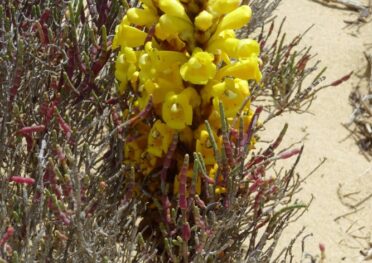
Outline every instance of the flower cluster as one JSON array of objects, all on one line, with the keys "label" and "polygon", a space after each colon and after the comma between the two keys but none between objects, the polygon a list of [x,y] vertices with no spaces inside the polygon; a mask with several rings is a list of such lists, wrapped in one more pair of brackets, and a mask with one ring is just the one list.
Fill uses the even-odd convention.
[{"label": "flower cluster", "polygon": [[[247,5],[241,5],[239,0],[212,0],[206,1],[184,0],[141,0],[141,7],[133,7],[127,10],[126,14],[116,29],[112,45],[113,50],[120,48],[116,61],[115,76],[119,82],[118,90],[120,94],[130,89],[135,98],[133,105],[143,111],[151,102],[153,114],[148,118],[138,121],[129,131],[129,137],[125,144],[125,162],[136,168],[136,172],[144,178],[161,170],[166,159],[174,137],[178,138],[177,146],[174,152],[170,167],[176,176],[169,175],[168,181],[173,182],[173,192],[177,194],[179,186],[179,173],[182,167],[184,154],[200,153],[205,163],[206,172],[212,181],[217,180],[216,194],[226,191],[220,178],[215,178],[218,168],[214,146],[221,148],[223,144],[222,121],[226,121],[229,128],[238,130],[239,122],[234,121],[238,115],[243,121],[243,128],[246,132],[253,116],[249,101],[249,80],[260,81],[261,75],[258,56],[260,51],[259,43],[251,39],[237,39],[235,31],[246,25],[251,17],[251,8]],[[192,163],[188,167],[187,177],[191,180],[192,174]],[[200,192],[200,178],[196,178],[196,192]],[[220,104],[223,104],[225,120],[221,119]],[[229,140],[236,141],[237,134],[231,133]],[[210,125],[206,127],[206,119]]]}]

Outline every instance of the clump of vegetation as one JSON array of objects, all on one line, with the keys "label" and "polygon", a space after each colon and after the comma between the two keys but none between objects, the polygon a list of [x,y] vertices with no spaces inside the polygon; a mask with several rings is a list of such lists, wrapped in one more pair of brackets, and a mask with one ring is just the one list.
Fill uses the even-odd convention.
[{"label": "clump of vegetation", "polygon": [[[365,156],[368,160],[372,155],[372,112],[371,108],[372,102],[372,56],[366,52],[364,54],[367,62],[366,67],[362,69],[362,75],[360,80],[358,84],[351,93],[349,97],[350,102],[353,108],[353,111],[350,117],[350,120],[345,125],[346,128],[350,129],[352,135],[356,141],[361,151]],[[355,124],[352,126],[350,125]]]},{"label": "clump of vegetation", "polygon": [[[220,261],[275,262],[292,257],[290,245],[274,260],[273,253],[281,234],[290,222],[302,213],[307,206],[293,198],[301,182],[296,170],[303,148],[278,150],[288,125],[281,130],[264,149],[254,149],[262,125],[258,119],[263,110],[269,113],[265,123],[287,111],[303,112],[313,99],[324,71],[318,71],[311,87],[304,87],[303,82],[316,68],[318,61],[309,66],[312,60],[310,49],[297,50],[302,35],[287,43],[281,30],[273,36],[274,23],[268,24],[273,10],[280,1],[257,0],[240,5],[240,1],[156,1],[78,0],[67,2],[55,0],[35,2],[6,1],[0,8],[0,212],[0,260],[7,262],[41,261],[74,262],[134,262],[151,261],[216,262]],[[294,157],[292,169],[278,173],[271,168],[275,162]]]}]

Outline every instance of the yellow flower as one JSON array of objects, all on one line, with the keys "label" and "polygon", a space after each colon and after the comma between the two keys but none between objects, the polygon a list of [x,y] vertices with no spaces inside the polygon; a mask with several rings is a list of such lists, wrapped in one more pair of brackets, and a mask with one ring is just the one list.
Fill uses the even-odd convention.
[{"label": "yellow flower", "polygon": [[[145,85],[148,92],[155,92],[154,90],[161,88],[157,93],[164,93],[160,97],[153,93],[154,103],[158,103],[164,100],[165,94],[170,91],[178,92],[182,91],[183,87],[183,82],[179,70],[180,65],[181,65],[187,61],[186,55],[180,52],[172,51],[162,51],[152,47],[151,41],[145,45],[145,53],[142,54],[139,59],[139,65],[140,71],[139,76],[141,84]],[[149,80],[154,84],[147,83]]]},{"label": "yellow flower", "polygon": [[234,38],[217,38],[217,39],[209,43],[207,50],[209,52],[216,54],[220,51],[226,53],[229,57],[234,58],[245,58],[249,57],[253,55],[257,56],[260,52],[260,47],[257,41],[250,39],[244,39],[242,40]]},{"label": "yellow flower", "polygon": [[172,141],[173,131],[173,130],[168,127],[163,123],[159,120],[154,123],[154,124],[149,133],[148,138],[148,147],[147,151],[157,157],[161,157],[167,152],[170,145]]},{"label": "yellow flower", "polygon": [[120,52],[119,52],[118,56],[115,62],[115,78],[121,82],[118,90],[119,94],[123,93],[128,81],[132,78],[135,73],[137,69],[137,64],[136,66],[137,59],[135,51],[131,48],[126,47]]},{"label": "yellow flower", "polygon": [[[213,105],[215,110],[219,111],[219,102],[221,101],[223,104],[225,113],[227,117],[234,117],[239,110],[242,105],[244,101],[250,94],[247,81],[241,79],[235,78],[237,79],[225,79],[225,81],[215,85],[212,88],[213,101]],[[249,108],[249,103],[248,106]]]},{"label": "yellow flower", "polygon": [[183,5],[177,0],[159,0],[159,8],[166,14],[172,16],[177,17],[189,22],[190,24],[190,20],[184,9]]},{"label": "yellow flower", "polygon": [[247,80],[254,80],[257,82],[261,81],[262,75],[259,68],[259,59],[255,56],[250,56],[249,58],[243,59],[233,64],[227,65],[220,69],[216,75],[216,79],[221,79],[225,77],[233,77],[242,79]]},{"label": "yellow flower", "polygon": [[155,28],[155,36],[161,40],[166,40],[170,43],[177,44],[174,48],[177,50],[183,49],[185,45],[181,40],[192,43],[193,41],[193,25],[189,22],[181,18],[174,16],[169,15],[164,13],[160,18]]},{"label": "yellow flower", "polygon": [[190,59],[186,63],[181,66],[180,71],[181,75],[184,80],[194,84],[202,85],[207,84],[207,82],[215,76],[216,72],[216,65],[213,63],[214,57],[213,55],[207,52],[203,52],[200,48],[196,48],[193,53]]},{"label": "yellow flower", "polygon": [[[206,165],[210,165],[215,163],[216,161],[214,156],[214,152],[212,144],[210,140],[208,132],[206,130],[202,130],[200,133],[199,138],[196,142],[196,152],[200,152],[202,156]],[[220,147],[221,143],[221,138],[216,136],[214,133],[214,137],[217,143],[217,146]]]},{"label": "yellow flower", "polygon": [[156,13],[145,5],[143,5],[143,9],[141,8],[132,8],[128,9],[126,16],[127,16],[128,20],[131,23],[142,26],[150,26],[154,24],[158,19],[158,17]]},{"label": "yellow flower", "polygon": [[222,15],[230,12],[237,8],[240,4],[241,0],[209,0],[208,3],[208,9],[209,9],[213,12],[219,15]]},{"label": "yellow flower", "polygon": [[113,41],[112,48],[115,49],[120,46],[123,47],[137,47],[145,44],[145,41],[147,37],[147,33],[144,32],[134,27],[127,25],[121,24],[119,25],[118,25],[116,29],[116,33]]},{"label": "yellow flower", "polygon": [[173,92],[169,92],[166,96],[165,100],[162,106],[162,115],[163,119],[169,127],[178,130],[184,129],[188,125],[192,125],[192,120],[193,114],[192,107],[190,103],[190,97],[182,91],[180,94],[176,94]]},{"label": "yellow flower", "polygon": [[[192,184],[193,174],[193,169],[189,168],[187,171],[186,176],[187,183],[186,196],[187,198],[189,196],[190,188]],[[179,193],[179,178],[178,180],[179,175],[177,175],[174,180],[173,189],[173,194],[176,195]],[[200,176],[197,176],[196,181],[195,188],[195,192],[196,194],[200,194],[201,192],[201,181]]]},{"label": "yellow flower", "polygon": [[213,15],[208,12],[204,10],[202,12],[198,14],[198,15],[195,19],[195,26],[200,30],[205,31],[209,29],[212,25],[213,21]]},{"label": "yellow flower", "polygon": [[225,15],[219,24],[216,31],[218,33],[224,30],[229,29],[239,29],[248,23],[251,17],[252,13],[252,12],[251,8],[247,5],[243,5]]}]

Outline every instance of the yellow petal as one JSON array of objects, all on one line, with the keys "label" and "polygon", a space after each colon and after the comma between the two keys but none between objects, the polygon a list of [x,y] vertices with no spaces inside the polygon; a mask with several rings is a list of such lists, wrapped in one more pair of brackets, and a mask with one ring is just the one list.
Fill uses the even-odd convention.
[{"label": "yellow petal", "polygon": [[208,3],[208,9],[218,14],[218,15],[222,15],[230,12],[237,8],[240,4],[241,0],[209,0]]},{"label": "yellow petal", "polygon": [[233,11],[225,15],[219,25],[216,31],[220,32],[227,29],[239,29],[248,23],[251,17],[252,13],[252,12],[251,8],[247,5],[242,5]]},{"label": "yellow petal", "polygon": [[213,62],[214,60],[214,56],[207,52],[200,51],[196,48],[193,54],[187,63],[183,64],[180,69],[180,73],[183,79],[193,84],[205,85],[211,79],[215,76],[216,72],[216,66]]},{"label": "yellow petal", "polygon": [[171,92],[168,93],[162,106],[162,115],[163,119],[169,127],[175,129],[179,130],[183,129],[187,126],[192,124],[192,116],[193,118],[192,108],[189,102],[189,98],[184,94],[176,94]]},{"label": "yellow petal", "polygon": [[259,61],[257,57],[255,56],[251,56],[251,57],[244,59],[241,60],[233,64],[228,65],[220,69],[216,76],[216,79],[221,79],[227,76],[234,77],[246,80],[251,80],[260,81],[262,77],[262,75],[259,68]]},{"label": "yellow petal", "polygon": [[170,128],[159,120],[154,123],[154,124],[149,133],[148,138],[148,152],[152,154],[157,157],[161,157],[167,152],[172,140],[173,132]]},{"label": "yellow petal", "polygon": [[137,47],[145,44],[145,41],[147,37],[147,33],[144,32],[134,27],[125,25],[122,28],[118,37],[118,41],[119,45],[127,47]]},{"label": "yellow petal", "polygon": [[246,58],[252,55],[256,55],[257,56],[260,52],[260,47],[257,41],[250,39],[244,39],[242,40],[234,38],[229,38],[225,39],[219,38],[209,43],[207,50],[208,51],[215,54],[219,51],[225,52],[229,57],[236,58]]},{"label": "yellow petal", "polygon": [[188,22],[178,17],[165,14],[160,17],[160,18],[158,23],[155,28],[155,36],[162,40],[170,39],[174,38],[179,35],[184,36],[183,40],[187,40],[191,37],[193,30],[193,25]]},{"label": "yellow petal", "polygon": [[142,26],[150,26],[154,24],[157,20],[157,16],[149,9],[134,8],[130,8],[129,10],[128,8],[127,15],[128,19],[130,22],[131,23]]},{"label": "yellow petal", "polygon": [[200,30],[205,31],[209,29],[212,25],[213,21],[213,15],[208,12],[204,10],[200,13],[198,15],[195,19],[195,26]]},{"label": "yellow petal", "polygon": [[190,20],[186,13],[184,8],[182,4],[177,0],[160,0],[159,3],[159,7],[165,14],[176,17],[181,18],[189,22],[190,22]]}]

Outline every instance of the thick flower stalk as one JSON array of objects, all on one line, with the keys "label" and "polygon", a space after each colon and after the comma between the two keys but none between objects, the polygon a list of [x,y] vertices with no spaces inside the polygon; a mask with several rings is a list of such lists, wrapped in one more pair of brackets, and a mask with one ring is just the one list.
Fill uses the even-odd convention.
[{"label": "thick flower stalk", "polygon": [[[239,0],[216,0],[204,1],[182,0],[142,0],[140,7],[130,8],[116,29],[116,33],[111,48],[120,50],[117,57],[115,75],[118,81],[118,90],[119,94],[129,91],[133,94],[133,104],[141,112],[151,101],[153,114],[130,127],[124,154],[125,163],[134,167],[138,176],[137,181],[142,182],[148,176],[158,174],[162,169],[174,135],[177,134],[179,140],[167,173],[166,181],[169,185],[168,189],[173,196],[178,196],[180,187],[180,170],[188,171],[183,179],[186,184],[186,196],[193,189],[194,194],[203,195],[202,183],[205,179],[202,174],[193,179],[194,160],[190,160],[189,168],[183,167],[183,160],[185,155],[193,156],[194,151],[199,153],[203,160],[206,174],[217,184],[214,195],[224,194],[227,188],[222,171],[217,171],[219,167],[216,152],[238,141],[237,133],[223,134],[223,123],[236,131],[240,130],[235,119],[241,117],[243,130],[246,134],[253,116],[248,98],[250,94],[248,81],[260,81],[261,77],[259,56],[260,48],[258,43],[251,39],[237,39],[235,32],[249,22],[252,13],[249,5],[241,5]],[[224,121],[221,117],[220,103],[224,107]],[[149,187],[155,191],[160,191],[160,180],[157,187]],[[206,119],[210,125],[209,131],[205,124]],[[232,149],[228,148],[226,152],[231,155]]]}]

